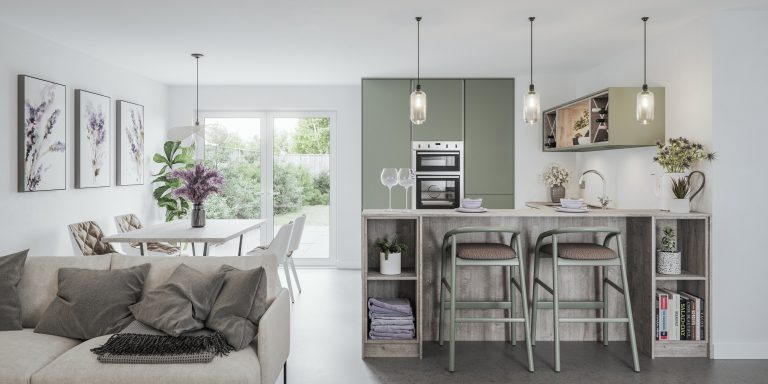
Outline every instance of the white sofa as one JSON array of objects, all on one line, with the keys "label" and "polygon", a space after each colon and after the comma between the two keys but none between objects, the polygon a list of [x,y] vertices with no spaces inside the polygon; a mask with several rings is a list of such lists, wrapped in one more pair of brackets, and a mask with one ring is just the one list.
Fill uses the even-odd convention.
[{"label": "white sofa", "polygon": [[[282,370],[289,354],[290,336],[289,299],[287,290],[281,287],[278,279],[276,260],[272,257],[147,257],[114,254],[98,256],[46,257],[28,257],[19,287],[19,293],[22,305],[22,322],[25,329],[18,331],[0,331],[0,384],[95,384],[134,383],[195,384],[199,383],[250,384],[274,383]],[[268,277],[267,310],[260,322],[258,335],[249,348],[233,352],[225,357],[217,357],[209,364],[154,364],[144,365],[99,363],[90,349],[105,343],[110,335],[83,341],[56,336],[34,333],[33,329],[56,294],[58,287],[57,270],[66,267],[104,270],[126,268],[145,263],[152,265],[144,287],[144,292],[161,284],[181,262],[203,272],[213,273],[224,263],[240,269],[250,269],[260,266],[264,267]]]}]

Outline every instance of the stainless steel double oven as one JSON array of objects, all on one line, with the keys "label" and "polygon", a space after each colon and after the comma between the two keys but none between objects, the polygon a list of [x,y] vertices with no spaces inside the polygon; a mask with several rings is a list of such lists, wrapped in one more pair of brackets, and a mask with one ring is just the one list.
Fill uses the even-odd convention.
[{"label": "stainless steel double oven", "polygon": [[416,184],[414,190],[414,196],[417,209],[450,209],[459,207],[463,192],[463,142],[459,141],[435,142],[413,141],[412,146],[412,164],[416,177]]}]

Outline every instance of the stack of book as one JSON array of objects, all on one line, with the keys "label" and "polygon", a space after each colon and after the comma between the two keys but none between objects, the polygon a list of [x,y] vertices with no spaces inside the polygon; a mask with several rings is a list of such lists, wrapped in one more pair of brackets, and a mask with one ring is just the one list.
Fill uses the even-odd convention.
[{"label": "stack of book", "polygon": [[695,341],[706,340],[705,323],[705,304],[703,299],[687,292],[676,292],[666,289],[657,289],[656,296],[656,339],[666,341]]}]

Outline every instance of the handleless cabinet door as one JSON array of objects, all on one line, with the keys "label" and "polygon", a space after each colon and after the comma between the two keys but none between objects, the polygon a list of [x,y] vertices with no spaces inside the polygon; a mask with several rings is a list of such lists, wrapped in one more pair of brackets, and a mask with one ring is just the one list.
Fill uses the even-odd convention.
[{"label": "handleless cabinet door", "polygon": [[[410,81],[406,79],[363,79],[362,84],[362,203],[363,209],[388,208],[388,189],[380,182],[380,175],[383,168],[388,167],[397,168],[410,167],[411,157],[409,107]],[[392,208],[405,208],[405,193],[403,187],[395,186],[392,190]]]},{"label": "handleless cabinet door", "polygon": [[[427,94],[427,115],[425,123],[418,125],[412,125],[412,137],[414,141],[459,141],[463,139],[463,79],[421,79],[422,90]],[[412,80],[411,90],[415,89],[416,80]]]},{"label": "handleless cabinet door", "polygon": [[[465,87],[465,195],[514,195],[514,168],[515,164],[514,147],[515,106],[514,79],[466,79]],[[509,201],[508,197],[499,201]],[[513,208],[511,205],[502,208]]]}]

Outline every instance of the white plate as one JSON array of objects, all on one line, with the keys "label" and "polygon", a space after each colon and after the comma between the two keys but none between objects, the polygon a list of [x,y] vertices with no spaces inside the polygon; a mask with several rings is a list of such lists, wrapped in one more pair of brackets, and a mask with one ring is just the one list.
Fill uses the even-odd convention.
[{"label": "white plate", "polygon": [[585,208],[570,208],[562,207],[558,207],[557,206],[556,211],[560,212],[569,213],[584,213],[589,212],[589,209]]},{"label": "white plate", "polygon": [[467,213],[483,213],[487,211],[487,209],[482,207],[478,208],[468,208],[460,207],[455,209],[456,212]]}]

